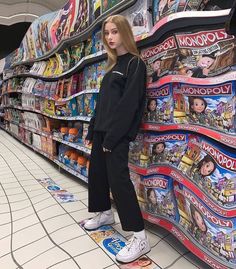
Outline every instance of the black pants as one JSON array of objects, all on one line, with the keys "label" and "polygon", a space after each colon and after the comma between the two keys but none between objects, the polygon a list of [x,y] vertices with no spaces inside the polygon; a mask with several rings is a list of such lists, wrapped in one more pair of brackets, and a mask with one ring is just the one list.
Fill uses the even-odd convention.
[{"label": "black pants", "polygon": [[89,170],[89,178],[88,182],[89,196],[89,212],[99,212],[109,210],[111,207],[110,194],[110,188],[116,206],[123,230],[137,232],[144,229],[144,224],[134,188],[129,175],[128,160],[129,142],[125,139],[118,144],[111,152],[103,152],[102,145],[105,133],[101,132],[95,132],[93,138],[93,145],[91,154],[91,158]]}]

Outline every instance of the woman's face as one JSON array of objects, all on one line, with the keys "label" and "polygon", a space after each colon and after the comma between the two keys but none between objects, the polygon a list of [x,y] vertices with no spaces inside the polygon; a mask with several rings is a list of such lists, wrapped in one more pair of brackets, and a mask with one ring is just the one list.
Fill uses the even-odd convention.
[{"label": "woman's face", "polygon": [[155,111],[156,109],[156,102],[157,101],[153,100],[151,101],[150,102],[150,103],[148,107],[150,111]]},{"label": "woman's face", "polygon": [[107,22],[105,26],[105,27],[104,31],[105,39],[108,45],[111,49],[115,49],[116,50],[121,47],[123,47],[123,45],[120,34],[118,30],[116,25],[114,23],[108,22]]},{"label": "woman's face", "polygon": [[156,196],[154,190],[152,190],[149,195],[149,198],[152,204],[157,204],[157,201]]},{"label": "woman's face", "polygon": [[202,217],[199,212],[195,211],[194,214],[194,218],[197,225],[202,232],[205,232],[206,230],[206,226]]},{"label": "woman's face", "polygon": [[161,144],[156,145],[155,152],[158,153],[162,153],[164,150],[164,146],[161,142]]},{"label": "woman's face", "polygon": [[205,110],[205,104],[203,100],[196,98],[195,98],[193,102],[192,108],[194,112],[201,113]]},{"label": "woman's face", "polygon": [[206,176],[211,174],[211,173],[214,169],[214,165],[212,161],[208,161],[210,162],[203,162],[202,167],[201,165],[200,171],[201,175]]}]

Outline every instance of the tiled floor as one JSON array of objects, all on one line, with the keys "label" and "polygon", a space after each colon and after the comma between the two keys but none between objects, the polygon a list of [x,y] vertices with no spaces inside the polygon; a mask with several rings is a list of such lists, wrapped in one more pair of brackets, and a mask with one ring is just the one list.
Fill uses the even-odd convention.
[{"label": "tiled floor", "polygon": [[[54,164],[20,143],[0,129],[0,248],[0,269],[44,269],[49,268],[58,269],[62,268],[71,269],[100,269],[105,268],[114,269],[119,267],[110,256],[97,245],[79,225],[78,222],[92,216],[87,211],[87,185],[66,173],[60,173]],[[211,268],[199,260],[186,249],[178,240],[165,230],[146,222],[146,226],[152,249],[148,256],[163,269],[209,269]],[[49,177],[66,190],[74,194],[79,201],[67,203],[60,203],[36,180]],[[130,233],[123,232],[116,213],[116,223],[113,227],[125,237],[129,239]]]}]

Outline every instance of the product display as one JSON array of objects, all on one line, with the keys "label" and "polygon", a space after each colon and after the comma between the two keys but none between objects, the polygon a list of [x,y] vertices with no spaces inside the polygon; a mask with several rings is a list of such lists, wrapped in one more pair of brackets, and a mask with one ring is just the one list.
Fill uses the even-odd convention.
[{"label": "product display", "polygon": [[[7,57],[1,85],[1,105],[4,110],[0,115],[2,128],[34,150],[44,155],[66,171],[87,182],[90,162],[91,146],[85,143],[90,119],[96,114],[96,106],[101,83],[106,71],[106,56],[102,42],[101,22],[111,14],[123,14],[130,23],[140,51],[141,57],[147,66],[147,85],[142,123],[136,139],[130,142],[129,158],[130,174],[142,213],[144,218],[167,229],[185,244],[181,237],[188,241],[186,247],[213,268],[224,269],[234,269],[236,264],[236,153],[236,92],[235,88],[236,72],[235,37],[226,33],[223,24],[228,13],[224,9],[232,7],[232,1],[204,0],[152,0],[138,1],[69,0],[60,10],[41,16],[32,23],[17,50]],[[114,255],[115,244],[109,237],[113,231],[109,228],[99,228],[98,233],[91,231],[90,235],[98,244],[107,243],[102,246]],[[68,201],[75,198],[48,179],[40,182],[53,191],[57,200]],[[109,74],[114,81],[119,72]],[[121,237],[117,236],[120,246],[124,245]],[[132,268],[130,263],[119,268]],[[138,268],[138,261],[131,264]],[[125,75],[125,83],[130,83]]]}]

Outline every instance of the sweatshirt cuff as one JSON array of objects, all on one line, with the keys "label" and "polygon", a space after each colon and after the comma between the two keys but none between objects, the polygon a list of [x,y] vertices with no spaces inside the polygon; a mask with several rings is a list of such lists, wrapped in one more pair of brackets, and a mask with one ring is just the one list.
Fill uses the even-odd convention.
[{"label": "sweatshirt cuff", "polygon": [[107,149],[112,151],[115,145],[114,141],[113,141],[110,139],[105,138],[102,146]]}]

